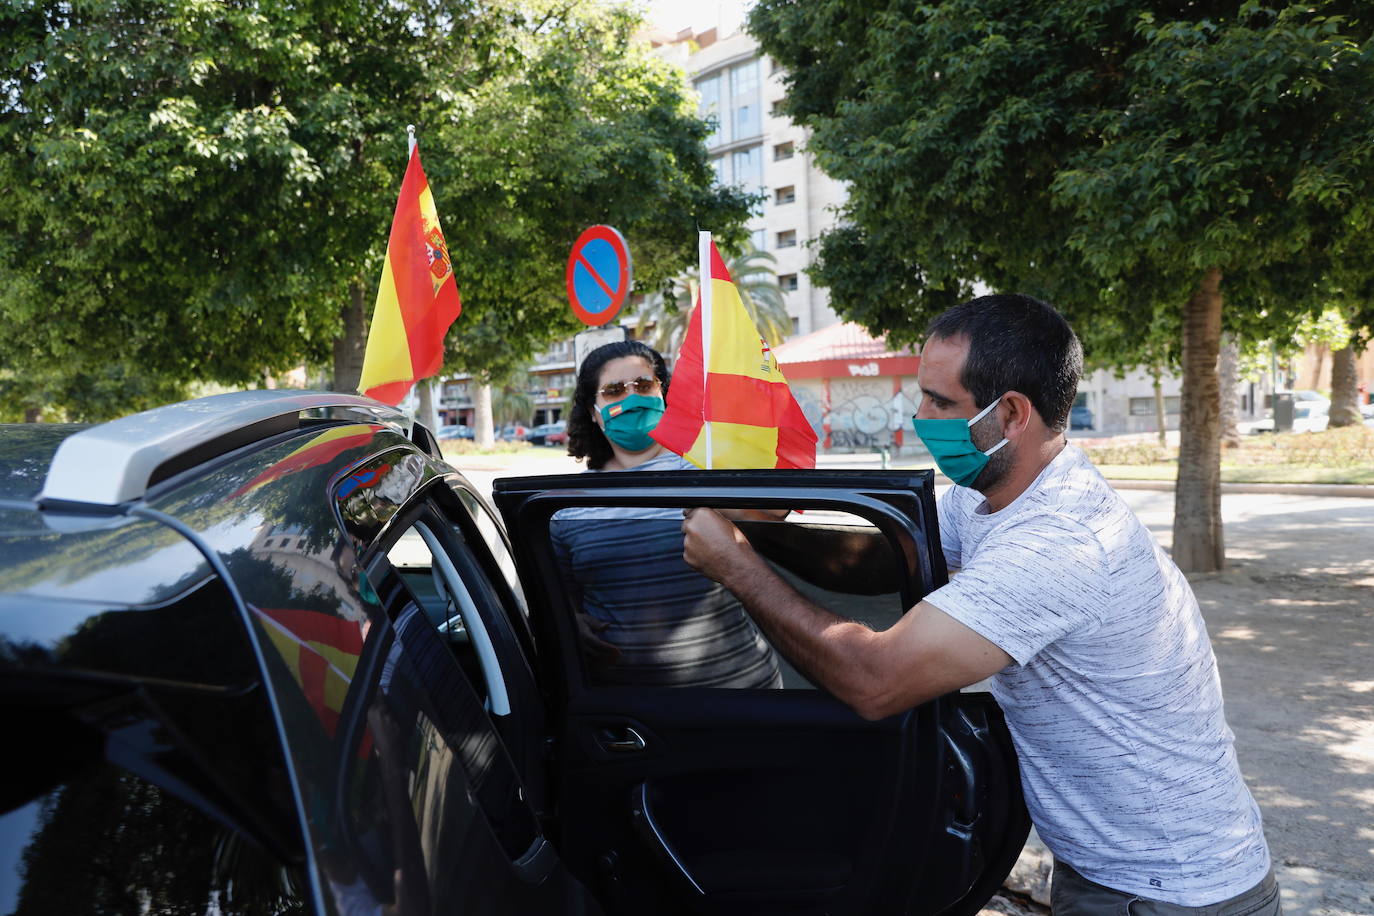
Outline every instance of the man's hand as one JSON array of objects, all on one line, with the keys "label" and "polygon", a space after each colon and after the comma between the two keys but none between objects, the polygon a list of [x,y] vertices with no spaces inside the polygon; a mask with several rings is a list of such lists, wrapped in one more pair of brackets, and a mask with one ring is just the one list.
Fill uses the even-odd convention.
[{"label": "man's hand", "polygon": [[705,576],[730,588],[729,580],[756,563],[757,558],[747,540],[737,527],[715,510],[703,506],[684,510],[682,529],[684,536],[684,561]]}]

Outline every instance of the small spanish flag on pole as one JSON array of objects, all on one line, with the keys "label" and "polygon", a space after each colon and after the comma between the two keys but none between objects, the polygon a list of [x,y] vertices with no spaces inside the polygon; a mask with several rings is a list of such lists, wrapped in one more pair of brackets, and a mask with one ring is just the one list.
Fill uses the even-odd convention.
[{"label": "small spanish flag on pole", "polygon": [[675,368],[666,411],[650,435],[661,444],[704,469],[789,468],[814,468],[817,438],[796,401],[767,341],[760,336],[708,232],[699,236],[703,283]]},{"label": "small spanish flag on pole", "polygon": [[424,173],[411,128],[409,160],[394,215],[379,290],[367,340],[359,392],[390,404],[399,404],[416,381],[437,374],[443,363],[445,333],[461,311],[461,303],[433,198]]}]

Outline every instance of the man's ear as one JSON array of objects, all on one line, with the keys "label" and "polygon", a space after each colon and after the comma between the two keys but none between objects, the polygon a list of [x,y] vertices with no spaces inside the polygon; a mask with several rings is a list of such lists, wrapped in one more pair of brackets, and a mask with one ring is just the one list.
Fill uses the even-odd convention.
[{"label": "man's ear", "polygon": [[1026,395],[1015,391],[1008,391],[1003,397],[1002,404],[1005,408],[1003,415],[1004,420],[1003,433],[1006,438],[1013,439],[1024,433],[1038,414],[1030,400]]}]

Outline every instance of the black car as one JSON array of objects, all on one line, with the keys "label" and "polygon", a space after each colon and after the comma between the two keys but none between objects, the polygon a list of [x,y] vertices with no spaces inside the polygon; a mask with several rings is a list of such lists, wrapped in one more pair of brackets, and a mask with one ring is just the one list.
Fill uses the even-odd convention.
[{"label": "black car", "polygon": [[550,542],[550,518],[562,509],[673,510],[696,505],[804,509],[787,520],[744,523],[755,546],[812,599],[882,627],[944,579],[929,472],[778,471],[610,474],[497,480],[498,518],[463,476],[441,461],[434,437],[381,403],[337,393],[257,391],[189,401],[97,426],[0,426],[0,698],[8,739],[0,818],[0,913],[469,913],[482,914],[975,913],[1013,865],[1028,830],[1013,750],[999,711],[986,693],[954,693],[887,720],[867,722],[788,668],[782,689],[672,688],[600,682]]}]

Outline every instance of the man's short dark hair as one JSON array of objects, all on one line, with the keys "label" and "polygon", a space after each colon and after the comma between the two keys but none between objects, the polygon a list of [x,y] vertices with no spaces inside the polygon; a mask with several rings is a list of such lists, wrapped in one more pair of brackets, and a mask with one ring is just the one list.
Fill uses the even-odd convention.
[{"label": "man's short dark hair", "polygon": [[1051,305],[1023,294],[999,294],[976,298],[950,309],[935,318],[926,330],[927,338],[953,339],[962,337],[968,339],[968,351],[959,382],[973,395],[977,408],[982,408],[1004,393],[1013,390],[1026,395],[1047,426],[1056,432],[1065,430],[1083,369],[1082,347],[1067,321]]}]

